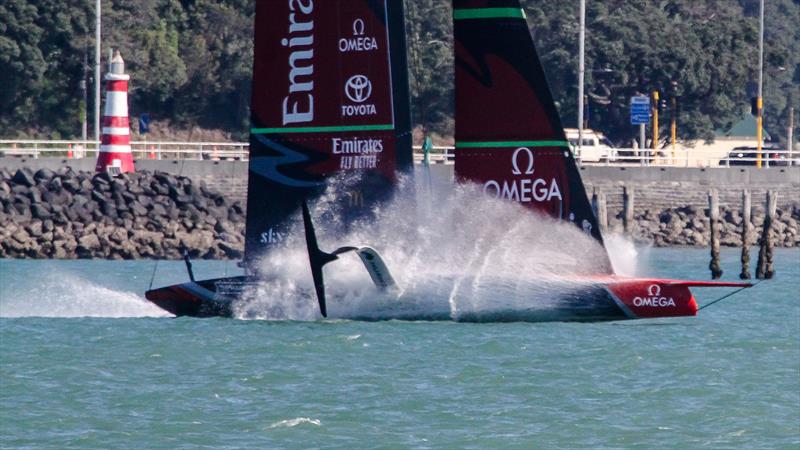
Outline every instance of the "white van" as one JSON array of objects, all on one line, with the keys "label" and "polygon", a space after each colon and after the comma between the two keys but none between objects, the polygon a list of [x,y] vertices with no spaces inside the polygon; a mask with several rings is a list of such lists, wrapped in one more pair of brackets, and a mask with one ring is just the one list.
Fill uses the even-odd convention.
[{"label": "white van", "polygon": [[583,129],[583,144],[580,154],[578,154],[578,144],[579,134],[578,129],[566,128],[565,132],[573,153],[582,162],[596,162],[615,161],[618,155],[611,142],[601,133],[588,129]]}]

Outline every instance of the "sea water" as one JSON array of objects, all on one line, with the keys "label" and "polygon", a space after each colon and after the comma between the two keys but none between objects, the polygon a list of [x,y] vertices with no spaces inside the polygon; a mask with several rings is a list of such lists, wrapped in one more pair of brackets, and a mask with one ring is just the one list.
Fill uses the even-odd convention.
[{"label": "sea water", "polygon": [[[695,318],[603,323],[474,323],[411,321],[364,322],[344,319],[247,320],[172,318],[142,299],[151,281],[158,286],[187,280],[181,262],[123,261],[46,261],[0,260],[0,448],[552,448],[799,448],[800,432],[800,250],[777,250],[775,261],[777,277],[705,309]],[[640,275],[708,279],[707,249],[638,249],[616,245],[612,253],[637,254],[635,269]],[[235,263],[195,261],[197,278],[237,274]],[[726,280],[736,280],[739,271],[737,251],[728,248],[722,252]],[[697,289],[696,295],[701,306],[730,291],[722,289]]]}]

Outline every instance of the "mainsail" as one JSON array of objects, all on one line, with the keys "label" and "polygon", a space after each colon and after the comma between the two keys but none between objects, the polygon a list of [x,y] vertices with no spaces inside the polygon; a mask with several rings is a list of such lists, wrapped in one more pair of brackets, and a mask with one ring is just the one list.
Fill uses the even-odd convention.
[{"label": "mainsail", "polygon": [[357,216],[390,193],[399,172],[410,170],[413,162],[411,142],[404,21],[401,1],[375,0],[257,0],[256,6],[250,149],[245,262],[250,263],[281,243],[289,232],[289,219],[299,214],[302,200],[320,194],[335,175],[356,179],[336,194],[339,205],[349,217]]},{"label": "mainsail", "polygon": [[[518,0],[454,0],[455,92],[456,107],[455,118],[456,149],[455,156],[455,173],[458,180],[479,183],[486,194],[519,202],[528,207],[575,224],[602,243],[600,231],[567,141],[526,21],[526,16]],[[608,262],[604,270],[611,270]]]}]

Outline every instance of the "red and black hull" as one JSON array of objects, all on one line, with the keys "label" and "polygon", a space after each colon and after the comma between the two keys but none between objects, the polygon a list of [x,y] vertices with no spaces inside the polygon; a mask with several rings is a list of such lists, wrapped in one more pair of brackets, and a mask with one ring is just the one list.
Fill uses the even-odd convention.
[{"label": "red and black hull", "polygon": [[147,291],[144,295],[147,299],[166,311],[177,316],[187,316],[203,318],[210,317],[234,317],[234,302],[241,297],[246,287],[251,285],[255,282],[247,277],[231,277],[184,283]]},{"label": "red and black hull", "polygon": [[[695,316],[700,309],[689,287],[749,287],[749,283],[700,282],[664,279],[634,278],[611,276],[568,280],[581,287],[556,293],[547,310],[540,307],[526,309],[517,305],[514,309],[458,314],[457,321],[474,322],[564,321],[595,322],[640,319]],[[207,317],[235,317],[235,302],[242,298],[248,287],[256,285],[258,280],[246,277],[234,277],[190,282],[147,291],[146,298],[161,308],[176,316]],[[419,320],[454,319],[445,313],[440,317],[414,315],[398,317],[350,317],[354,319],[369,320],[394,319]]]}]

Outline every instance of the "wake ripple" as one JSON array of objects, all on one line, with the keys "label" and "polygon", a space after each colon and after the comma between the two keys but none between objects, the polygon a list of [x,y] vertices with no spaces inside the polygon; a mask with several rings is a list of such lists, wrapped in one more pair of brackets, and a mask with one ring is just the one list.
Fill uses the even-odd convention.
[{"label": "wake ripple", "polygon": [[18,288],[6,288],[0,298],[0,317],[5,318],[32,317],[58,317],[62,318],[93,317],[119,318],[132,317],[168,317],[172,316],[134,293],[114,290],[94,283],[73,274],[48,272],[39,276],[36,286],[28,289]]}]

